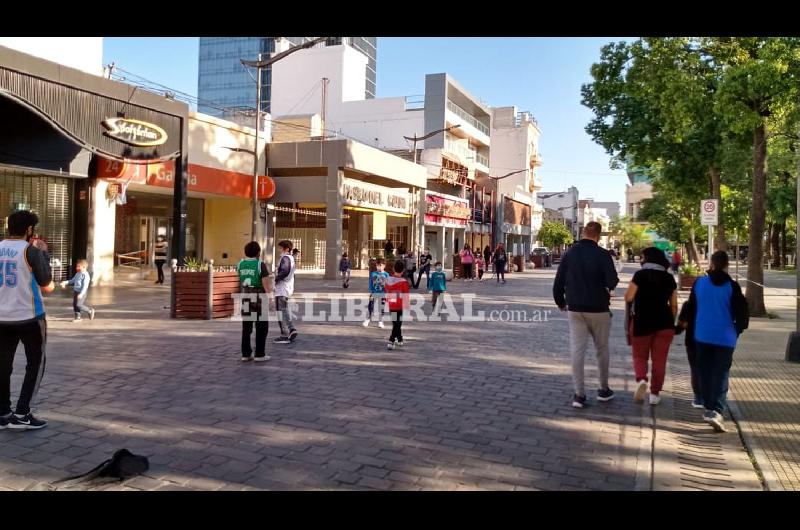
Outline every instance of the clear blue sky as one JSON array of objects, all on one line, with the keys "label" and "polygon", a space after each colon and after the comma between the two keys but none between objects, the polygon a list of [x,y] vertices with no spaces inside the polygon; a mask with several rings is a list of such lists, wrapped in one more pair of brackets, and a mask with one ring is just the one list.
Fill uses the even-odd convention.
[{"label": "clear blue sky", "polygon": [[[600,47],[607,42],[630,39],[610,38],[451,38],[380,38],[378,44],[377,97],[424,94],[424,74],[447,72],[475,96],[493,106],[515,105],[522,111],[532,111],[542,130],[540,149],[544,162],[538,174],[546,191],[562,190],[574,184],[583,198],[624,203],[624,190],[627,179],[623,171],[609,169],[609,158],[601,147],[594,143],[583,130],[592,113],[580,104],[580,86],[590,80],[589,68],[599,57]],[[198,39],[178,37],[158,38],[136,38],[106,37],[104,44],[104,65],[114,61],[119,67],[177,90],[197,96]]]}]

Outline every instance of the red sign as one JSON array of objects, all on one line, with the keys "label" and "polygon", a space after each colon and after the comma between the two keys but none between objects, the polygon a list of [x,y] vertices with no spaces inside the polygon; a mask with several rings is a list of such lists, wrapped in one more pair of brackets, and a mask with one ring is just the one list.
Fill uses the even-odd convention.
[{"label": "red sign", "polygon": [[435,195],[426,194],[426,206],[425,223],[429,225],[448,226],[467,226],[471,213],[470,209],[466,201],[458,201]]},{"label": "red sign", "polygon": [[274,180],[267,176],[258,176],[258,200],[265,200],[273,197],[276,191],[276,186]]},{"label": "red sign", "polygon": [[[188,164],[188,182],[187,187],[189,191],[208,193],[250,199],[252,198],[253,177],[251,175],[193,164]],[[165,188],[174,188],[175,162],[135,163],[131,161],[123,164],[98,157],[96,177],[101,178],[117,178],[124,181],[128,184],[140,184]],[[268,199],[275,195],[276,188],[274,180],[267,176],[259,176],[258,193],[260,199]]]}]

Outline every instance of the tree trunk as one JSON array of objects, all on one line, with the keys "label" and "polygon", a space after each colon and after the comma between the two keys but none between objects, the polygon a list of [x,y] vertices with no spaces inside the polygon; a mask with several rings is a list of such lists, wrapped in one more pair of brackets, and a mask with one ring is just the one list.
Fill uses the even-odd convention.
[{"label": "tree trunk", "polygon": [[788,265],[787,233],[786,222],[785,220],[782,224],[781,236],[780,249],[780,253],[781,257],[782,267],[787,267]]},{"label": "tree trunk", "polygon": [[716,167],[709,168],[712,198],[717,199],[720,212],[718,216],[718,224],[715,229],[715,245],[718,250],[728,251],[728,244],[725,232],[724,218],[721,214],[722,209],[721,186],[721,170]]},{"label": "tree trunk", "polygon": [[775,268],[781,268],[781,259],[780,236],[782,228],[781,223],[775,223],[772,228],[772,237],[771,241],[772,251],[772,266]]},{"label": "tree trunk", "polygon": [[689,240],[689,244],[687,248],[688,252],[688,257],[689,261],[694,263],[695,265],[699,265],[699,260],[698,251],[695,238],[694,229],[690,227]]},{"label": "tree trunk", "polygon": [[764,283],[763,262],[763,246],[766,211],[765,207],[766,191],[766,160],[767,150],[766,127],[763,122],[754,131],[752,203],[750,213],[750,224],[748,266],[748,281],[746,289],[746,297],[751,315],[756,317],[766,315],[763,289],[760,285]]},{"label": "tree trunk", "polygon": [[766,243],[764,253],[765,251],[765,261],[771,263],[772,261],[772,250],[773,248],[771,243],[773,235],[773,229],[774,227],[772,222],[767,223],[766,237],[765,239]]}]

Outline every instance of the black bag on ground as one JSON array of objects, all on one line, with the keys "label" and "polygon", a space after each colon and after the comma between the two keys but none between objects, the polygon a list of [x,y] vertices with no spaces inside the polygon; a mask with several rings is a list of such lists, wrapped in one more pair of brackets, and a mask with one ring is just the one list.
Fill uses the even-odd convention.
[{"label": "black bag on ground", "polygon": [[86,482],[96,478],[115,478],[121,481],[146,472],[149,468],[149,461],[147,457],[133,454],[128,449],[120,449],[113,454],[112,458],[108,459],[91,470],[85,473],[56,481],[53,483],[73,482]]}]

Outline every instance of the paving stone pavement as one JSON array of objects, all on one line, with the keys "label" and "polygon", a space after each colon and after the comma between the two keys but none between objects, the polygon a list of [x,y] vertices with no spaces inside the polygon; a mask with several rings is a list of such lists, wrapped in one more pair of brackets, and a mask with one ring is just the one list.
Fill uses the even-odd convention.
[{"label": "paving stone pavement", "polygon": [[[611,383],[618,399],[599,404],[592,393],[586,410],[572,409],[566,316],[555,310],[545,322],[405,322],[403,349],[386,351],[389,329],[363,328],[359,322],[298,322],[299,339],[289,346],[271,344],[277,328],[272,326],[267,349],[273,360],[260,364],[239,362],[240,323],[225,321],[177,321],[168,319],[168,287],[149,285],[95,288],[88,302],[98,308],[97,320],[71,323],[69,299],[61,294],[48,298],[49,330],[47,368],[35,412],[50,423],[44,430],[25,432],[0,431],[0,488],[19,490],[52,489],[55,480],[91,469],[122,446],[150,458],[151,470],[125,484],[98,484],[97,489],[152,490],[332,490],[630,490],[649,482],[653,454],[642,450],[652,437],[648,408],[633,404],[630,355],[622,334],[621,299],[616,299],[611,352]],[[474,310],[553,310],[551,292],[553,269],[511,275],[507,284],[452,281],[450,293],[475,292]],[[343,293],[339,283],[299,274],[297,292]],[[15,400],[24,368],[24,354],[18,350],[11,392]],[[592,349],[586,367],[587,389],[598,386]],[[366,278],[354,278],[347,297],[364,297]]]}]

